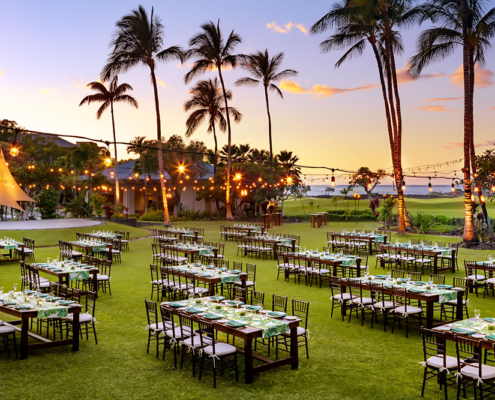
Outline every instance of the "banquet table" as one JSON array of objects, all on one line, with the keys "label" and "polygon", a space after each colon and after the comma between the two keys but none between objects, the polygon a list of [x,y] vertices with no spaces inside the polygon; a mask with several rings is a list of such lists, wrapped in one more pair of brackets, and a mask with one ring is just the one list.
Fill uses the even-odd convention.
[{"label": "banquet table", "polygon": [[48,263],[38,263],[32,264],[38,268],[38,271],[58,278],[59,283],[70,287],[70,280],[80,280],[87,279],[91,276],[96,293],[98,286],[97,276],[99,272],[98,268],[94,267],[89,268],[85,268],[83,264],[75,263],[73,270],[72,266],[66,267],[60,267],[60,264]]},{"label": "banquet table", "polygon": [[[217,322],[223,320],[210,320],[213,324],[216,330],[238,338],[244,341],[244,349],[237,348],[237,351],[244,354],[245,364],[245,383],[249,384],[253,382],[254,373],[255,374],[270,370],[290,364],[292,369],[298,369],[298,353],[297,330],[299,325],[300,319],[289,320],[285,318],[273,320],[273,324],[282,325],[290,332],[290,339],[289,344],[290,348],[288,357],[282,359],[274,360],[258,355],[253,352],[253,339],[270,337],[266,333],[265,322],[261,321],[258,323],[249,321],[248,317],[244,318],[236,315],[235,320],[247,320],[246,326],[239,328],[231,327],[222,322]],[[171,306],[173,303],[161,303],[176,315],[181,312],[191,315],[195,321],[201,318],[206,319],[204,316],[193,313],[189,314],[187,311],[187,302],[181,302],[185,307],[177,308]],[[254,359],[264,362],[264,364],[255,366],[253,364]],[[235,315],[236,311],[229,307],[228,315]],[[257,319],[259,314],[255,314],[254,318]],[[226,303],[217,303],[223,306]]]},{"label": "banquet table", "polygon": [[265,228],[261,226],[224,226],[223,234],[225,239],[232,238],[236,238],[240,236],[251,236],[252,234],[259,233],[264,234]]},{"label": "banquet table", "polygon": [[171,248],[181,253],[190,258],[190,262],[194,262],[196,258],[200,256],[209,254],[213,254],[213,258],[217,258],[218,248],[210,246],[201,246],[203,247],[195,246],[187,246],[179,244],[174,244],[176,245],[171,245]]},{"label": "banquet table", "polygon": [[298,258],[302,259],[308,263],[308,267],[311,267],[312,263],[316,262],[322,265],[327,265],[332,267],[332,276],[338,276],[338,268],[344,268],[347,276],[347,269],[356,269],[356,276],[361,277],[361,258],[353,256],[340,256],[333,254],[322,253],[307,251],[306,252],[294,253],[284,253],[284,262],[288,263],[290,258],[298,257]]},{"label": "banquet table", "polygon": [[184,236],[192,238],[194,238],[196,242],[198,238],[198,231],[190,230],[182,230],[170,228],[168,229],[160,229],[159,231],[160,235],[172,235],[178,238],[179,240]]},{"label": "banquet table", "polygon": [[113,246],[112,244],[93,242],[75,241],[69,242],[74,247],[81,249],[86,255],[90,255],[96,252],[103,251],[106,247],[107,259],[112,260],[112,252]]},{"label": "banquet table", "polygon": [[237,282],[241,282],[241,286],[244,290],[246,287],[247,273],[239,271],[241,273],[229,273],[227,269],[222,269],[222,274],[218,274],[218,269],[213,266],[206,266],[196,264],[176,266],[161,267],[164,268],[168,268],[182,277],[186,277],[186,273],[195,273],[195,281],[203,282],[208,285],[210,295],[215,295],[215,285],[219,283]]},{"label": "banquet table", "polygon": [[[82,306],[78,304],[71,304],[66,307],[43,303],[41,306],[33,305],[31,309],[17,309],[15,305],[8,305],[8,293],[4,293],[0,298],[0,313],[4,313],[17,318],[16,320],[4,322],[4,325],[11,326],[21,333],[20,358],[26,359],[30,350],[49,348],[68,345],[72,345],[72,351],[79,351],[79,335],[78,333],[80,329],[79,318]],[[72,339],[53,340],[53,341],[29,331],[30,319],[35,318],[47,318],[50,313],[55,317],[64,315],[73,314],[73,325],[74,333]],[[39,343],[28,343],[28,336],[36,339]],[[22,292],[16,292],[16,298],[22,298]]]},{"label": "banquet table", "polygon": [[332,233],[331,237],[332,239],[331,248],[332,246],[332,251],[335,251],[335,243],[336,238],[342,238],[346,241],[351,241],[356,240],[366,242],[368,243],[368,250],[371,256],[373,253],[373,243],[387,244],[387,235],[373,234],[346,233]]},{"label": "banquet table", "polygon": [[[20,260],[24,261],[25,259],[24,247],[25,247],[24,243],[19,242],[15,241],[5,241],[0,238],[0,250],[8,250],[10,253],[0,253],[0,263],[5,262],[19,261]],[[13,251],[17,249],[20,249],[21,258],[14,258]]]},{"label": "banquet table", "polygon": [[[296,248],[295,249],[296,243],[296,239],[290,238],[280,238],[274,237],[262,236],[256,237],[250,236],[244,238],[244,245],[247,246],[250,242],[259,244],[265,248],[265,245],[269,245],[273,247],[273,256],[276,260],[278,256],[278,247],[283,245],[284,246],[290,246],[292,251],[295,252]],[[247,248],[245,248],[244,255],[247,256]]]},{"label": "banquet table", "polygon": [[84,235],[95,238],[100,239],[122,239],[122,235],[121,234],[113,233],[85,233]]},{"label": "banquet table", "polygon": [[[432,273],[437,274],[441,271],[450,271],[455,273],[456,269],[456,249],[446,248],[436,248],[432,246],[410,245],[405,243],[398,245],[380,245],[379,249],[387,251],[390,249],[398,252],[396,254],[418,254],[433,257],[432,268]],[[438,260],[441,255],[451,256],[451,267],[442,267],[438,265]],[[384,258],[380,259],[381,267],[384,268]]]},{"label": "banquet table", "polygon": [[475,340],[481,340],[481,349],[492,350],[493,352],[495,341],[495,318],[479,318],[473,317],[473,318],[462,320],[446,323],[436,325],[433,330],[444,332],[447,340],[455,341],[455,336],[457,335],[469,338]]},{"label": "banquet table", "polygon": [[[371,291],[375,288],[377,283],[382,283],[384,293],[390,295],[393,293],[392,287],[408,287],[407,296],[408,299],[419,300],[425,303],[426,307],[426,326],[429,330],[433,327],[434,321],[434,303],[443,303],[446,301],[453,300],[454,298],[453,292],[455,292],[455,297],[457,301],[456,312],[456,319],[462,319],[463,315],[463,303],[464,289],[460,288],[454,288],[443,290],[423,290],[421,286],[415,285],[395,284],[389,281],[381,279],[373,280],[367,280],[367,278],[360,278],[364,290]],[[341,281],[345,292],[346,287],[349,286],[354,278],[344,279]],[[345,315],[345,307],[342,307],[342,311]],[[417,289],[412,292],[411,288]]]}]

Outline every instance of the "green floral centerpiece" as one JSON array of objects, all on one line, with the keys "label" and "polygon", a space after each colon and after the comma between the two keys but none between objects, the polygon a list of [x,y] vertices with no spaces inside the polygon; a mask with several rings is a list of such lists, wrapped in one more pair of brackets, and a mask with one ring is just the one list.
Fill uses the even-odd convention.
[{"label": "green floral centerpiece", "polygon": [[488,330],[492,331],[495,330],[495,325],[488,325]]},{"label": "green floral centerpiece", "polygon": [[197,299],[196,302],[196,304],[201,304],[201,300],[199,299]]},{"label": "green floral centerpiece", "polygon": [[220,310],[221,310],[222,306],[221,305],[217,305],[216,304],[215,309]]},{"label": "green floral centerpiece", "polygon": [[246,316],[246,312],[242,311],[240,313],[239,311],[239,316]]}]

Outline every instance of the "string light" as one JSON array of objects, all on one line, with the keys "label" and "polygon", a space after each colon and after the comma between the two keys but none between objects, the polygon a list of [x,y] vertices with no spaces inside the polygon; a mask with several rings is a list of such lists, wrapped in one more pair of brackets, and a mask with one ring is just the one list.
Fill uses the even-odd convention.
[{"label": "string light", "polygon": [[455,190],[454,178],[452,181],[451,189],[452,193],[455,193],[456,189]]},{"label": "string light", "polygon": [[433,189],[431,182],[431,177],[429,177],[429,182],[428,187],[430,193],[431,191],[432,193]]},{"label": "string light", "polygon": [[402,182],[402,190],[405,191],[406,189],[406,184],[404,179]]}]

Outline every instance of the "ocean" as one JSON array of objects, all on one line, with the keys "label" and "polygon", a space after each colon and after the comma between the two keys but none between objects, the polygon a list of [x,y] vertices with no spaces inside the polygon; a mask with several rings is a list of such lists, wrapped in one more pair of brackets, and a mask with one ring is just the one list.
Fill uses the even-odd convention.
[{"label": "ocean", "polygon": [[[405,195],[425,195],[429,194],[428,184],[422,185],[407,185],[405,191]],[[375,195],[389,194],[391,195],[396,194],[392,185],[377,185],[371,194]],[[308,184],[312,189],[308,192],[308,196],[326,195],[325,189],[331,185],[320,185]],[[451,193],[451,185],[434,185],[432,191],[444,193]],[[340,191],[348,186],[344,185],[336,185],[334,192],[329,193],[329,195],[341,195]],[[365,190],[361,187],[356,187],[355,192],[362,195],[366,195]],[[462,190],[462,186],[457,186],[457,188]]]}]

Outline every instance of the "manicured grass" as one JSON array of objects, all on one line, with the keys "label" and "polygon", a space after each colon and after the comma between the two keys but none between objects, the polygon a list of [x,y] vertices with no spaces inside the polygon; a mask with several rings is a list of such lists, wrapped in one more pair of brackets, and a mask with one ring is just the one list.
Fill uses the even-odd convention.
[{"label": "manicured grass", "polygon": [[[266,293],[265,307],[270,308],[272,293],[309,301],[310,359],[306,359],[301,348],[299,370],[291,370],[289,366],[257,375],[252,385],[243,384],[243,357],[239,356],[240,382],[236,383],[232,372],[219,379],[217,389],[213,389],[211,372],[200,381],[193,377],[189,358],[182,371],[173,367],[172,352],[167,352],[165,361],[155,358],[153,352],[146,354],[146,316],[143,299],[150,296],[149,264],[151,260],[151,238],[130,242],[131,250],[122,255],[122,264],[114,264],[112,271],[112,296],[102,294],[97,302],[96,313],[99,344],[82,340],[80,352],[73,353],[67,348],[32,351],[28,360],[15,360],[13,356],[8,359],[0,348],[1,391],[5,398],[20,399],[73,398],[90,399],[160,399],[165,397],[179,399],[419,399],[423,370],[418,362],[422,360],[422,348],[418,327],[411,328],[409,340],[405,338],[404,329],[399,329],[392,335],[389,328],[384,333],[380,322],[371,330],[369,316],[364,326],[353,316],[350,323],[341,321],[339,314],[330,319],[330,290],[327,286],[321,289],[276,279],[275,261],[237,257],[235,241],[226,244],[226,259],[257,263],[257,289]],[[326,245],[326,229],[312,230],[307,223],[285,225],[272,231],[301,235],[301,245],[312,248]],[[19,263],[0,265],[0,285],[10,290],[13,282],[19,282]],[[470,295],[469,309],[480,308],[483,316],[495,316],[495,299],[490,296],[484,299]],[[204,227],[206,240],[219,241],[219,222],[199,222],[195,221],[177,225]],[[432,379],[427,385],[425,399],[440,399],[444,396]],[[461,250],[460,265],[464,258],[486,260],[489,252]],[[37,261],[58,255],[58,248],[36,249]],[[353,229],[357,226],[353,223],[332,223],[327,230]],[[420,237],[454,242],[459,238]],[[377,223],[359,224],[358,229],[369,229]],[[450,354],[454,354],[454,345],[450,342],[447,347]],[[447,282],[452,283],[452,273],[447,273]],[[374,271],[375,259],[371,258],[369,264]],[[456,392],[450,389],[451,398]],[[465,273],[461,271],[455,274],[461,276]],[[236,345],[243,346],[238,339]]]},{"label": "manicured grass", "polygon": [[[76,236],[75,235],[76,232],[87,233],[91,233],[95,230],[101,230],[114,232],[115,230],[130,231],[130,238],[136,238],[148,236],[149,232],[143,229],[131,227],[125,225],[108,222],[104,224],[95,226],[76,228],[37,230],[0,230],[0,238],[7,237],[15,239],[22,242],[23,237],[28,237],[35,240],[35,246],[53,246],[58,245],[58,240],[64,240],[68,241],[75,240]],[[49,229],[50,224],[47,220],[47,226]]]},{"label": "manicured grass", "polygon": [[[463,218],[464,212],[463,197],[455,198],[421,199],[406,198],[406,205],[408,212],[415,213],[419,211],[429,214],[442,215],[453,217]],[[302,200],[307,215],[320,211],[331,211],[335,210],[335,203],[329,199],[313,198],[309,197]],[[301,200],[295,199],[290,199],[285,202],[284,206],[285,216],[304,215],[303,208],[301,204]],[[355,200],[337,201],[337,209],[347,209],[347,201],[351,211],[355,209]],[[359,202],[359,209],[362,210],[368,209],[369,202],[368,199],[363,197]],[[486,202],[489,213],[493,214],[495,211],[495,204],[492,202]],[[312,201],[315,202],[312,209],[307,203]]]}]

